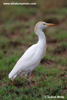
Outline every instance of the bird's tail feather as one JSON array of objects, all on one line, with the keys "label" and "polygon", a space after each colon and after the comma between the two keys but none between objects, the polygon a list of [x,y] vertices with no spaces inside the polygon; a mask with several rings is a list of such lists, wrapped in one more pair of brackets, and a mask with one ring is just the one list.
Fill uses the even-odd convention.
[{"label": "bird's tail feather", "polygon": [[17,77],[17,70],[13,69],[9,74],[9,76],[8,74],[9,79],[13,80],[14,79]]}]

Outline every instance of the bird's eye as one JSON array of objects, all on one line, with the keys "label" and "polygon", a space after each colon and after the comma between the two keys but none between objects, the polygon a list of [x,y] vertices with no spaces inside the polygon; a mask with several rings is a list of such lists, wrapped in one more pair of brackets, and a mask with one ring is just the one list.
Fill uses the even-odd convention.
[{"label": "bird's eye", "polygon": [[45,25],[45,24],[46,23],[42,24]]}]

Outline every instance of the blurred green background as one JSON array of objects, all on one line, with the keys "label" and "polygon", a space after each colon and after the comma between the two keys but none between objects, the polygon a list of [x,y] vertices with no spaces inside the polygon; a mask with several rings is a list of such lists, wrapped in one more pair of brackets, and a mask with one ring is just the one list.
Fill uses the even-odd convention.
[{"label": "blurred green background", "polygon": [[[66,98],[63,100],[67,100],[67,0],[36,0],[13,0],[1,0],[0,3],[0,99],[3,100],[35,100],[48,100],[48,98],[46,99],[43,97],[47,95],[58,96],[63,96]],[[29,88],[29,84],[26,80],[19,77],[13,82],[8,79],[8,75],[9,73],[12,69],[17,61],[29,46],[30,46],[37,42],[38,39],[34,32],[34,28],[35,24],[39,21],[43,21],[56,24],[54,27],[50,27],[44,30],[47,40],[47,51],[45,56],[42,60],[41,63],[36,69],[33,73],[31,77],[35,81],[32,81],[32,85],[33,89],[32,90]],[[3,5],[3,2],[35,2],[38,4],[34,6],[28,5],[30,6],[7,6]],[[49,99],[52,100],[54,99]]]}]

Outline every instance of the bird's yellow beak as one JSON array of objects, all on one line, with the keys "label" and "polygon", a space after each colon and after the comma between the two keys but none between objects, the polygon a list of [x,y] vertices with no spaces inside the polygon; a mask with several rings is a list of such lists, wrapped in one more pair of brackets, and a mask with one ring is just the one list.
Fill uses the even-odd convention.
[{"label": "bird's yellow beak", "polygon": [[54,26],[55,24],[50,23],[46,23],[47,26]]}]

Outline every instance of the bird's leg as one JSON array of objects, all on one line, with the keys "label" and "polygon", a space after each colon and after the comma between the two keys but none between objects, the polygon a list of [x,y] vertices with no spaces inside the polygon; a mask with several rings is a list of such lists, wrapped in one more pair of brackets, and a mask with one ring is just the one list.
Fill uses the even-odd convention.
[{"label": "bird's leg", "polygon": [[29,82],[29,86],[31,90],[32,88],[30,76],[29,74],[29,79],[28,79],[24,76],[21,75],[21,74],[17,74]]},{"label": "bird's leg", "polygon": [[30,71],[29,76],[31,76],[32,72],[31,73]]},{"label": "bird's leg", "polygon": [[27,76],[27,74],[24,75]]},{"label": "bird's leg", "polygon": [[21,70],[18,74],[20,76],[28,81],[29,81],[25,76],[21,75],[21,71],[22,72]]},{"label": "bird's leg", "polygon": [[26,77],[20,74],[17,74],[26,80],[29,81]]},{"label": "bird's leg", "polygon": [[29,86],[31,90],[32,88],[31,80],[30,77],[30,73],[29,76]]},{"label": "bird's leg", "polygon": [[25,79],[29,82],[29,86],[31,90],[32,88],[31,81],[30,77],[31,73],[29,74],[29,78],[28,80],[25,76],[21,75],[21,71],[17,74],[20,76]]},{"label": "bird's leg", "polygon": [[[32,77],[31,74],[32,76],[32,72],[29,73],[29,78]],[[35,79],[30,79],[33,81],[35,81]]]}]

